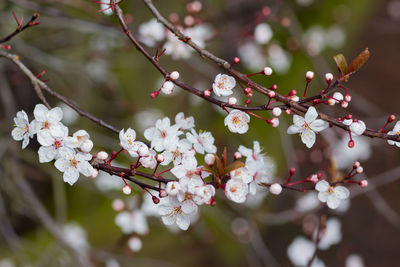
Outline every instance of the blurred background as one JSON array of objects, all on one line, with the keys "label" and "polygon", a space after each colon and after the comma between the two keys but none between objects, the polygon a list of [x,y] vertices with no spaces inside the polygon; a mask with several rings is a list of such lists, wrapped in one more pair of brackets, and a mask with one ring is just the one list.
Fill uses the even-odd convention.
[{"label": "blurred background", "polygon": [[[232,154],[240,144],[250,148],[257,139],[276,166],[274,181],[285,181],[290,167],[298,169],[293,179],[300,180],[318,171],[334,176],[348,172],[355,160],[360,160],[365,169],[361,177],[369,180],[369,188],[351,187],[351,198],[336,211],[328,211],[325,238],[321,245],[316,266],[399,266],[400,210],[400,173],[398,148],[381,140],[358,138],[352,151],[347,148],[348,136],[335,129],[326,130],[312,149],[307,150],[297,137],[287,136],[286,131],[293,118],[282,114],[279,128],[271,128],[262,121],[252,117],[249,131],[244,135],[231,134],[223,123],[225,113],[213,105],[178,88],[170,95],[160,95],[155,99],[150,99],[150,93],[160,88],[164,79],[129,42],[121,31],[111,10],[97,12],[106,6],[82,0],[5,0],[0,2],[0,38],[15,30],[16,24],[11,12],[28,20],[35,11],[40,13],[40,25],[27,30],[10,41],[11,49],[36,74],[46,71],[42,79],[54,90],[68,97],[84,109],[118,128],[134,128],[143,141],[143,131],[154,124],[156,119],[167,116],[173,119],[179,111],[195,118],[196,128],[212,132],[220,154],[225,145]],[[302,255],[306,254],[318,223],[317,213],[321,206],[316,196],[292,191],[274,197],[263,192],[241,205],[228,202],[223,195],[217,195],[217,205],[213,207],[203,206],[187,232],[163,226],[149,197],[136,188],[130,197],[121,193],[122,182],[118,178],[103,174],[94,179],[83,177],[72,187],[62,181],[62,174],[50,164],[39,164],[37,152],[39,144],[33,141],[24,151],[10,136],[16,111],[25,110],[30,118],[35,105],[40,102],[24,74],[6,59],[0,57],[1,129],[0,152],[0,266],[76,266],[87,259],[95,266],[282,266],[303,265]],[[275,71],[270,78],[256,76],[254,80],[266,86],[278,84],[278,92],[286,94],[294,88],[301,95],[305,85],[305,72],[311,70],[316,74],[307,95],[318,94],[326,86],[323,76],[328,72],[337,73],[332,56],[342,52],[350,61],[367,46],[372,54],[368,63],[345,85],[352,97],[349,108],[344,110],[338,106],[321,108],[324,112],[336,117],[351,113],[375,130],[381,128],[390,114],[400,115],[398,105],[400,75],[400,1],[345,0],[329,1],[303,0],[290,1],[234,0],[200,1],[201,5],[182,0],[168,1],[155,0],[154,3],[163,15],[180,24],[210,51],[231,62],[236,55],[242,60],[235,68],[246,73],[256,72],[269,65]],[[121,5],[133,34],[139,37],[151,54],[169,48],[159,61],[170,71],[178,70],[183,81],[203,90],[209,89],[215,77],[221,70],[189,49],[177,47],[169,35],[150,36],[152,15],[141,0],[125,0]],[[117,135],[79,116],[67,106],[48,96],[51,105],[64,108],[64,122],[72,131],[83,129],[88,131],[95,145],[94,152],[119,150]],[[119,213],[114,208],[122,203],[132,212],[131,230],[115,223]],[[265,97],[255,93],[253,104],[265,104]],[[117,164],[129,166],[129,157],[118,157]],[[243,95],[237,94],[239,101],[245,101]]]}]

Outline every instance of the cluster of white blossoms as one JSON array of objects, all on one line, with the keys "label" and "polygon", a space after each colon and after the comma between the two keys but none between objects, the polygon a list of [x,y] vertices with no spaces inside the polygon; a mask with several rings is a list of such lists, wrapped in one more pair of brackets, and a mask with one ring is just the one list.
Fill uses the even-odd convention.
[{"label": "cluster of white blossoms", "polygon": [[91,176],[95,170],[89,162],[93,156],[89,153],[93,147],[93,143],[90,139],[89,134],[84,130],[77,131],[72,136],[68,136],[68,129],[61,121],[63,114],[61,108],[57,107],[50,110],[42,104],[37,104],[33,112],[35,119],[30,123],[27,114],[23,111],[19,111],[14,119],[15,127],[12,132],[12,136],[14,140],[19,141],[23,140],[22,145],[22,149],[27,146],[31,137],[37,136],[37,140],[41,146],[38,151],[40,163],[50,162],[55,159],[55,167],[60,171],[64,173],[63,176],[64,181],[72,185],[78,180],[80,173],[86,176]]}]

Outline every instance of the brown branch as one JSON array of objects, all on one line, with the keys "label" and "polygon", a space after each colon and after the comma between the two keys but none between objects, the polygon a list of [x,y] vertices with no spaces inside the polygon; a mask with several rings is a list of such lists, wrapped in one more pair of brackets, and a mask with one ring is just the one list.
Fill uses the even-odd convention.
[{"label": "brown branch", "polygon": [[39,22],[35,22],[35,20],[39,18],[40,14],[38,13],[34,13],[30,20],[23,26],[21,27],[17,27],[17,29],[13,32],[7,36],[1,39],[0,40],[0,44],[6,42],[10,40],[15,36],[28,28],[35,26],[39,24]]},{"label": "brown branch", "polygon": [[[165,18],[161,15],[154,5],[151,0],[143,0],[146,5],[158,21],[162,23],[165,27],[178,37],[178,38],[198,52],[201,57],[209,59],[224,69],[233,76],[255,90],[265,95],[271,90],[255,82],[246,76],[246,75],[231,68],[231,64],[208,51],[200,47],[190,39],[190,37],[182,33],[178,28],[174,26]],[[301,103],[295,102],[277,93],[275,95],[275,99],[289,107],[298,111],[305,113],[309,106]],[[391,140],[399,142],[400,140],[400,136],[394,135],[389,135],[385,133],[381,133],[376,130],[366,129],[363,134],[364,136],[381,138],[382,139]],[[339,122],[323,113],[319,112],[319,116],[324,120],[330,123],[330,125],[344,129],[345,131],[349,131],[349,127]],[[117,11],[121,9],[118,8]]]},{"label": "brown branch", "polygon": [[41,101],[50,109],[50,106],[43,95],[41,90],[44,90],[50,94],[66,104],[76,111],[80,115],[89,119],[103,127],[116,133],[120,133],[120,130],[89,113],[84,111],[80,107],[70,100],[64,96],[54,91],[45,83],[39,79],[19,60],[19,56],[7,53],[3,51],[0,51],[0,57],[4,57],[10,60],[16,64],[21,70],[31,81],[34,87],[36,93]]}]

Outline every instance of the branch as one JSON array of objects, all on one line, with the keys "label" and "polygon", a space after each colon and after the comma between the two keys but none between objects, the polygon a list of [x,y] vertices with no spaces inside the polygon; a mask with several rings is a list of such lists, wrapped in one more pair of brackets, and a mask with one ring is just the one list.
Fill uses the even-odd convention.
[{"label": "branch", "polygon": [[14,32],[5,37],[1,39],[0,40],[0,44],[6,42],[10,40],[15,36],[28,28],[38,25],[41,22],[35,22],[36,19],[39,18],[40,14],[38,13],[34,13],[32,17],[24,26],[20,27],[20,24]]}]

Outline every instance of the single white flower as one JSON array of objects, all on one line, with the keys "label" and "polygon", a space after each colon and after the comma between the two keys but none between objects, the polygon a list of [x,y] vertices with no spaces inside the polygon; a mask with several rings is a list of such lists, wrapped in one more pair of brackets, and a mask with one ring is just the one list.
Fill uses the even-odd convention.
[{"label": "single white flower", "polygon": [[151,19],[151,20],[141,24],[138,29],[140,41],[150,47],[154,47],[156,43],[162,41],[165,37],[165,30],[162,24],[158,22],[155,18]]},{"label": "single white flower", "polygon": [[216,153],[217,149],[215,145],[214,144],[214,138],[210,132],[200,132],[198,135],[194,129],[193,130],[192,128],[191,133],[186,133],[186,136],[188,140],[192,143],[194,148],[197,152],[201,154],[208,153]]},{"label": "single white flower", "polygon": [[156,153],[155,151],[151,149],[148,154],[147,156],[139,158],[141,159],[139,160],[143,167],[146,168],[154,169],[157,165]]},{"label": "single white flower", "polygon": [[241,203],[245,202],[247,194],[248,194],[248,185],[245,183],[240,179],[231,179],[226,183],[225,190],[225,194],[228,199],[233,201],[237,203]]},{"label": "single white flower", "polygon": [[247,184],[253,181],[253,177],[249,171],[246,167],[242,167],[230,172],[230,175],[232,179],[239,179],[243,181],[243,182]]},{"label": "single white flower", "polygon": [[246,113],[242,111],[238,110],[232,110],[225,118],[224,122],[225,126],[228,126],[228,129],[232,132],[242,134],[247,132],[249,127],[248,124],[250,120],[250,116]]},{"label": "single white flower", "polygon": [[151,147],[155,149],[156,151],[160,152],[164,150],[170,150],[173,148],[175,148],[179,140],[178,136],[183,133],[179,130],[179,126],[175,125],[171,126],[169,118],[165,116],[165,118],[156,121],[156,126],[145,130],[144,135],[147,140],[151,141]]},{"label": "single white flower", "polygon": [[193,200],[197,205],[201,205],[205,203],[208,203],[215,194],[216,191],[215,190],[214,186],[207,184],[202,184],[204,185],[195,188],[194,193]]},{"label": "single white flower", "polygon": [[[299,236],[297,236],[289,246],[287,250],[287,253],[289,258],[295,266],[302,267],[307,265],[309,260],[310,260],[315,250],[315,244],[311,241],[303,237]],[[311,266],[314,267],[320,267],[325,266],[323,262],[317,258],[313,261],[313,262]]]},{"label": "single white flower", "polygon": [[176,196],[180,191],[181,190],[181,186],[179,182],[177,181],[170,181],[172,182],[168,182],[165,189],[168,195],[172,196]]},{"label": "single white flower", "polygon": [[119,133],[119,137],[121,146],[126,150],[128,151],[132,149],[134,145],[134,143],[136,139],[136,133],[134,129],[129,128],[125,131],[123,128]]},{"label": "single white flower", "polygon": [[185,117],[184,113],[183,112],[179,112],[175,117],[175,122],[179,127],[180,129],[185,130],[189,130],[195,127],[194,119],[191,115],[191,117]]},{"label": "single white flower", "polygon": [[360,120],[359,120],[355,122],[354,122],[349,126],[350,130],[354,135],[359,136],[363,134],[366,129],[366,126],[364,122]]},{"label": "single white flower", "polygon": [[316,139],[316,133],[317,133],[325,129],[329,126],[328,122],[324,121],[320,119],[315,119],[318,117],[318,113],[314,107],[309,107],[306,113],[304,118],[297,115],[293,115],[293,121],[294,125],[292,125],[288,128],[287,133],[290,134],[300,133],[302,142],[310,149],[314,144]]},{"label": "single white flower", "polygon": [[70,222],[64,225],[63,225],[61,234],[65,239],[66,242],[71,246],[80,251],[87,252],[90,247],[90,246],[87,239],[87,234],[86,232],[78,223],[74,222]]},{"label": "single white flower", "polygon": [[350,193],[348,189],[346,187],[342,186],[338,186],[334,187],[330,185],[327,181],[323,180],[321,180],[316,184],[315,188],[318,192],[319,190],[318,199],[322,202],[327,203],[328,207],[332,209],[336,209],[340,204],[341,201],[346,199],[349,197]]},{"label": "single white flower", "polygon": [[13,129],[11,134],[14,140],[19,141],[23,140],[22,145],[22,149],[26,148],[26,147],[29,143],[29,138],[33,137],[35,133],[35,125],[32,124],[34,123],[29,123],[29,120],[27,114],[23,111],[19,111],[14,118],[14,126],[15,128]]},{"label": "single white flower", "polygon": [[179,228],[183,230],[187,230],[190,225],[190,215],[194,214],[197,210],[197,206],[189,202],[183,203],[179,202],[176,197],[168,197],[170,203],[164,204],[159,204],[158,209],[159,215],[161,215],[163,223],[166,225],[171,225],[175,223],[177,224]]},{"label": "single white flower", "polygon": [[37,130],[37,139],[40,144],[44,146],[50,146],[52,143],[52,137],[59,137],[63,136],[66,127],[60,122],[62,118],[63,114],[62,109],[58,107],[52,108],[54,109],[48,110],[45,106],[41,104],[37,104],[34,110],[35,122],[35,126]]},{"label": "single white flower", "polygon": [[[327,220],[326,224],[326,228],[323,235],[320,240],[318,247],[322,250],[326,250],[331,246],[339,243],[342,239],[341,226],[341,221],[336,218],[331,218]],[[315,231],[314,235],[316,235],[318,231]]]},{"label": "single white flower", "polygon": [[148,233],[149,231],[148,225],[147,222],[146,217],[143,212],[139,210],[134,210],[136,211],[125,211],[118,214],[115,218],[115,223],[119,228],[120,226],[122,233],[127,234],[136,233],[140,235],[144,235]]},{"label": "single white flower", "polygon": [[88,177],[93,173],[93,169],[92,165],[88,161],[92,159],[92,155],[87,153],[75,153],[72,149],[65,147],[61,147],[59,151],[60,158],[55,161],[55,167],[60,171],[64,173],[63,176],[64,181],[72,185],[77,181],[79,177],[79,172]]},{"label": "single white flower", "polygon": [[[52,161],[53,159],[57,159],[61,156],[59,154],[60,148],[69,146],[65,144],[65,139],[68,135],[68,128],[65,127],[63,136],[57,137],[48,136],[52,139],[52,144],[49,146],[41,146],[38,151],[39,158],[39,162],[43,163]],[[72,147],[68,147],[72,150],[74,148]]]},{"label": "single white flower", "polygon": [[[393,135],[400,136],[400,121],[398,121],[395,125],[393,129],[386,134],[390,135]],[[391,140],[386,141],[391,145],[397,145],[395,146],[400,147],[400,142],[398,142]]]},{"label": "single white flower", "polygon": [[167,39],[167,43],[166,41],[162,49],[165,49],[165,54],[167,55],[171,55],[172,59],[176,60],[181,59],[187,59],[191,56],[192,50],[192,49],[183,42],[177,38],[174,34],[168,31],[166,35]]},{"label": "single white flower", "polygon": [[78,130],[71,136],[65,137],[65,142],[66,146],[73,148],[81,148],[82,145],[90,139],[90,137],[88,133],[84,130]]},{"label": "single white flower", "polygon": [[140,238],[133,236],[135,237],[131,237],[128,241],[128,247],[132,250],[130,251],[136,252],[140,251],[142,247],[142,243],[141,239],[138,239]]},{"label": "single white flower", "polygon": [[269,24],[265,23],[260,23],[262,24],[259,24],[255,27],[254,34],[255,41],[260,44],[266,44],[272,39],[273,35],[272,29],[271,28]]},{"label": "single white flower", "polygon": [[234,77],[224,74],[218,74],[215,78],[214,82],[212,86],[214,93],[218,96],[228,96],[232,94],[233,93],[232,89],[236,86],[236,81]]},{"label": "single white flower", "polygon": [[194,157],[195,153],[192,149],[192,144],[186,139],[180,139],[174,149],[164,151],[161,155],[164,156],[164,161],[159,164],[165,166],[169,164],[173,161],[173,162],[175,166],[181,163],[183,158],[190,157]]}]

